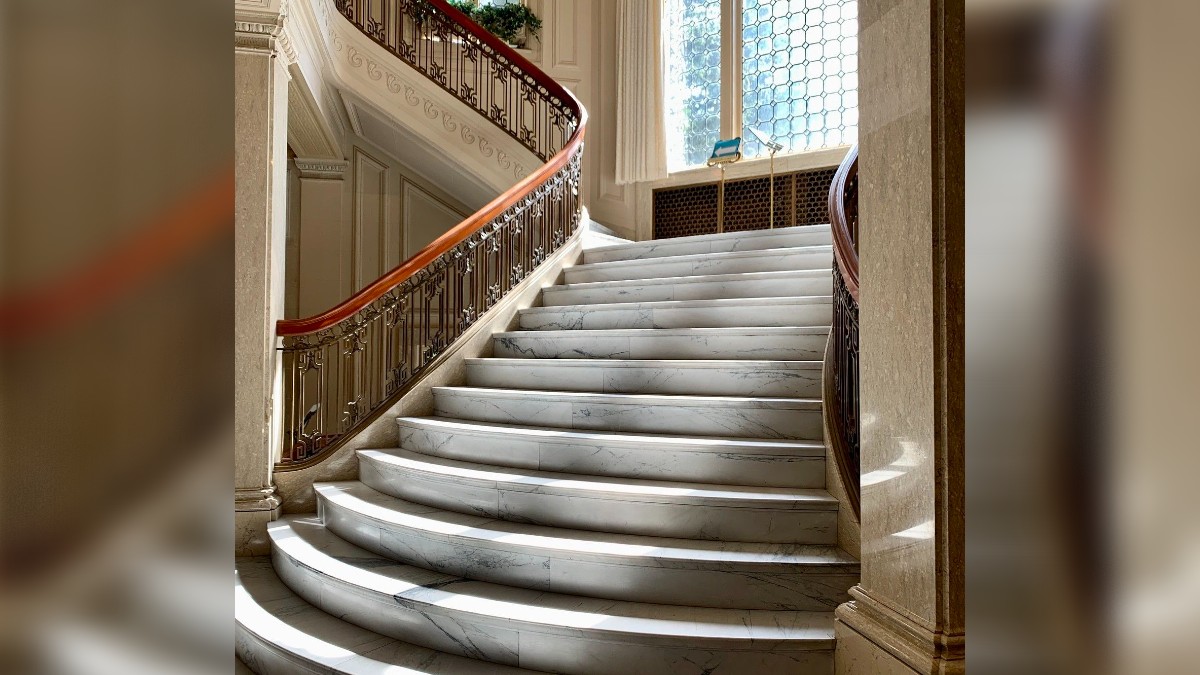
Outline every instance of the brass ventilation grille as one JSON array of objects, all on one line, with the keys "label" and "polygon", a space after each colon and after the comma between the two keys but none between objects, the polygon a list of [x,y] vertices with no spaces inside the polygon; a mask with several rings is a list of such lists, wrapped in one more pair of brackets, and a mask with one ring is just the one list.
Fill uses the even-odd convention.
[{"label": "brass ventilation grille", "polygon": [[[718,186],[714,183],[663,188],[653,191],[653,218],[654,238],[659,239],[716,233]],[[836,167],[777,175],[775,179],[775,227],[828,223],[828,204],[828,193]],[[770,223],[770,177],[756,177],[746,179],[726,181],[724,231],[736,231],[767,229]]]}]

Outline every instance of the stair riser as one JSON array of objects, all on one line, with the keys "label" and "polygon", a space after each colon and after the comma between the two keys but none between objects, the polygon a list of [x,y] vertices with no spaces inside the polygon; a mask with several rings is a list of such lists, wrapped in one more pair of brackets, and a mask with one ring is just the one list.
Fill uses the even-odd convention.
[{"label": "stair riser", "polygon": [[477,538],[463,541],[453,536],[390,523],[383,523],[321,499],[325,527],[350,542],[394,560],[453,575],[536,590],[629,601],[727,608],[813,611],[829,611],[850,598],[845,590],[857,583],[857,575],[843,571],[796,573],[797,565],[779,564],[740,565],[726,562],[712,563],[701,561],[680,562],[630,556],[589,557],[585,555],[492,542],[482,546]]},{"label": "stair riser", "polygon": [[641,535],[711,540],[832,545],[836,543],[836,511],[760,508],[736,508],[689,503],[683,504],[622,499],[614,495],[601,497],[583,496],[578,492],[563,493],[533,486],[520,490],[488,484],[463,481],[449,481],[403,467],[381,464],[365,459],[360,463],[360,480],[373,489],[409,501],[452,511],[539,525]]},{"label": "stair riser", "polygon": [[512,399],[493,396],[474,396],[459,390],[451,392],[434,390],[436,416],[519,425],[546,426],[571,429],[756,438],[821,439],[822,421],[820,411],[782,404],[761,404],[757,406],[665,405],[646,405],[638,403],[606,403],[595,401],[552,401],[520,398],[519,391]]},{"label": "stair riser", "polygon": [[467,364],[467,382],[469,386],[495,388],[616,393],[717,396],[800,397],[819,398],[821,372],[819,368],[783,368],[771,366],[747,366],[731,360],[727,368],[689,368],[685,366],[628,366],[606,367],[602,361],[587,367],[574,365],[556,366],[556,361],[540,362],[529,358],[518,365],[488,363],[489,358]]},{"label": "stair riser", "polygon": [[598,476],[768,487],[821,489],[825,487],[825,458],[821,456],[798,456],[787,454],[758,454],[734,451],[717,452],[680,447],[665,449],[631,443],[627,445],[550,442],[506,438],[498,441],[494,436],[445,432],[402,426],[399,431],[400,445],[404,449],[443,458],[517,468]]},{"label": "stair riser", "polygon": [[293,655],[277,648],[272,644],[235,622],[235,653],[242,662],[252,667],[253,672],[259,675],[292,675],[296,673],[320,673],[329,671],[311,660],[302,658],[298,655]]},{"label": "stair riser", "polygon": [[757,674],[767,672],[797,672],[832,675],[832,649],[803,649],[775,643],[753,643],[748,640],[731,641],[662,639],[650,644],[616,640],[601,631],[582,631],[565,627],[551,633],[520,622],[498,622],[471,613],[355,588],[276,555],[276,567],[289,586],[318,586],[319,594],[297,593],[332,614],[384,635],[448,653],[535,670],[601,675],[617,672],[638,675],[659,675],[670,672],[687,673],[712,672]]},{"label": "stair riser", "polygon": [[585,263],[605,262],[619,260],[641,260],[660,257],[736,251],[763,250],[768,249],[831,245],[830,229],[826,226],[807,231],[771,234],[757,234],[683,242],[674,242],[670,240],[658,240],[620,249],[585,251]]},{"label": "stair riser", "polygon": [[639,284],[620,286],[598,286],[589,288],[549,287],[542,291],[542,306],[553,306],[612,303],[697,300],[714,300],[729,298],[827,296],[832,294],[832,278],[826,274],[775,279],[734,280]]},{"label": "stair riser", "polygon": [[737,335],[656,336],[594,335],[541,335],[531,331],[529,334],[497,336],[494,340],[493,356],[505,358],[630,359],[687,359],[798,360],[813,361],[822,360],[827,334]]},{"label": "stair riser", "polygon": [[607,309],[589,311],[575,310],[553,311],[538,310],[521,312],[520,327],[527,330],[636,329],[659,328],[777,327],[782,326],[829,326],[832,322],[832,303],[809,303],[793,305],[702,308]]},{"label": "stair riser", "polygon": [[832,263],[832,251],[828,247],[809,251],[795,251],[725,259],[694,260],[660,259],[641,261],[631,264],[620,264],[605,268],[568,268],[565,272],[565,283],[581,283],[716,274],[728,274],[819,269],[829,269]]}]

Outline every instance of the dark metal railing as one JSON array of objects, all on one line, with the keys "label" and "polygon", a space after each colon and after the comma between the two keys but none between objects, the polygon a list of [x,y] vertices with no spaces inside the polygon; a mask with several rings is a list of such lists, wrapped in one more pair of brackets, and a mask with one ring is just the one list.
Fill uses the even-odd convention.
[{"label": "dark metal railing", "polygon": [[371,38],[521,142],[546,163],[501,196],[380,279],[331,310],[307,319],[279,322],[276,332],[282,338],[283,398],[283,444],[277,469],[299,468],[317,462],[390,405],[466,330],[571,237],[578,225],[581,209],[580,174],[586,111],[564,87],[441,0],[337,0],[337,9]]},{"label": "dark metal railing", "polygon": [[444,2],[433,0],[335,0],[335,7],[352,23],[375,42],[486,118],[545,161],[565,145],[579,121],[570,103],[560,93],[561,88],[513,50]]},{"label": "dark metal railing", "polygon": [[826,372],[824,397],[826,421],[831,433],[831,445],[855,516],[860,515],[860,428],[858,308],[859,282],[858,151],[856,145],[849,152],[834,177],[829,194],[830,218],[834,244],[834,286],[833,323],[826,353]]}]

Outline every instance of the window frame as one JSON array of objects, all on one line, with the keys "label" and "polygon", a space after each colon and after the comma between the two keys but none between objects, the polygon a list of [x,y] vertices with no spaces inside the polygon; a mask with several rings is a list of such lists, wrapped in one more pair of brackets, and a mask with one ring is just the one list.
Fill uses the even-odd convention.
[{"label": "window frame", "polygon": [[[744,7],[744,0],[720,0],[721,57],[720,62],[719,135],[722,140],[742,135],[744,124],[743,97],[742,18]],[[777,161],[783,158],[814,153],[828,153],[832,151],[842,151],[850,147],[849,142],[842,145],[780,152],[775,155]],[[704,164],[687,166],[671,169],[667,160],[668,175],[673,176],[685,174],[706,168]],[[770,157],[763,155],[755,157],[746,157],[738,164],[768,162]],[[666,111],[665,97],[669,95],[664,86],[660,108],[665,118]],[[665,44],[669,38],[664,20],[661,38]],[[662,63],[665,84],[665,70],[669,64]]]}]

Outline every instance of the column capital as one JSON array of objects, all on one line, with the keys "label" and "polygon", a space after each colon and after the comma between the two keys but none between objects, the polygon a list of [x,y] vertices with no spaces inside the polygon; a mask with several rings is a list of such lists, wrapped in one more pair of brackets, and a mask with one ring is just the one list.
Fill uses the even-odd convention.
[{"label": "column capital", "polygon": [[343,179],[350,162],[343,160],[338,160],[318,158],[302,158],[296,157],[294,162],[299,172],[300,178],[338,180]]},{"label": "column capital", "polygon": [[262,5],[253,5],[249,3],[240,4],[235,7],[234,27],[235,37],[235,50],[259,52],[282,57],[285,66],[294,63],[297,59],[296,49],[288,29],[288,14],[286,1],[278,4],[273,10],[269,8],[269,2]]}]

